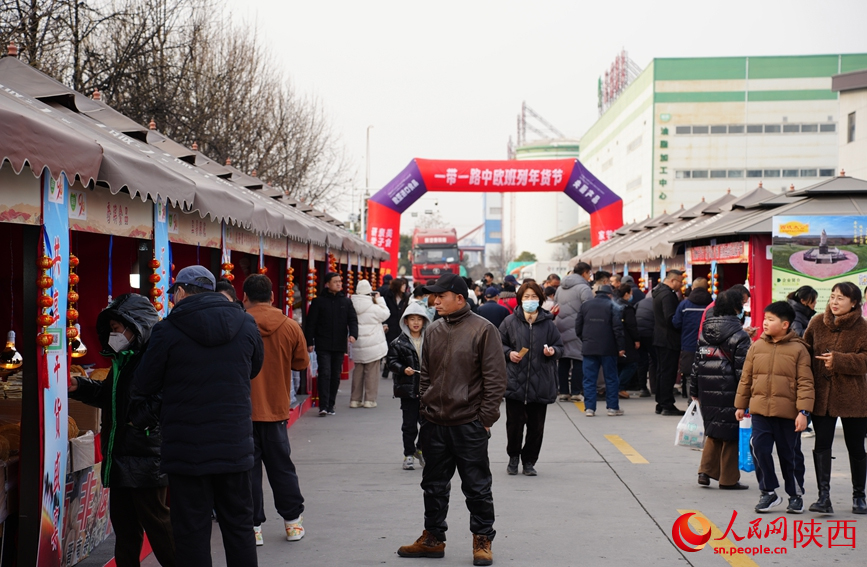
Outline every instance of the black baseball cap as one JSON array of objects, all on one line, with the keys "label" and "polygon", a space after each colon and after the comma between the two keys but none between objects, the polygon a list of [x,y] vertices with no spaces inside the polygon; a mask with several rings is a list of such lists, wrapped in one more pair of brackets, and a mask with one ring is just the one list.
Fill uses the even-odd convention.
[{"label": "black baseball cap", "polygon": [[452,292],[458,295],[462,295],[466,300],[469,292],[466,282],[457,274],[444,274],[438,278],[434,284],[425,286],[425,292],[431,294],[436,294],[448,292]]}]

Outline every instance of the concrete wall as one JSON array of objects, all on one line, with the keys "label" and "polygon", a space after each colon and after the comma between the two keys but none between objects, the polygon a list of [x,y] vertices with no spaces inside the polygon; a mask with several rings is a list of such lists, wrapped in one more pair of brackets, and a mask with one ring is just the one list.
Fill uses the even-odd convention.
[{"label": "concrete wall", "polygon": [[[846,175],[862,179],[867,179],[867,89],[842,92],[840,98],[840,126],[838,135],[839,147],[839,167],[845,170]],[[854,112],[855,114],[856,129],[854,142],[849,142],[847,129],[848,123],[848,116]]]}]

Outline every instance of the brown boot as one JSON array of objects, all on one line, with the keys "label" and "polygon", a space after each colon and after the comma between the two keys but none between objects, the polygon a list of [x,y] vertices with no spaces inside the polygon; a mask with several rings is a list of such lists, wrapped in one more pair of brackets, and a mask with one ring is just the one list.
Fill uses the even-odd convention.
[{"label": "brown boot", "polygon": [[[397,552],[399,556],[404,557],[419,558],[423,557],[434,558],[440,558],[444,557],[445,543],[440,541],[425,529],[422,534],[412,545],[400,547]],[[490,544],[487,548],[490,549]]]},{"label": "brown boot", "polygon": [[491,539],[484,535],[474,534],[473,537],[473,566],[487,566],[492,565],[493,562],[491,544]]}]

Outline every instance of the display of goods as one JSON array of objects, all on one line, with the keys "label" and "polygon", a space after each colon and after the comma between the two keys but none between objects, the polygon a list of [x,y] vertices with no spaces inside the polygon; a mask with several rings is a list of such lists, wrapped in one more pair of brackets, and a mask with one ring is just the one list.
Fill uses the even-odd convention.
[{"label": "display of goods", "polygon": [[79,436],[80,431],[73,417],[69,416],[68,419],[68,439],[73,439]]}]

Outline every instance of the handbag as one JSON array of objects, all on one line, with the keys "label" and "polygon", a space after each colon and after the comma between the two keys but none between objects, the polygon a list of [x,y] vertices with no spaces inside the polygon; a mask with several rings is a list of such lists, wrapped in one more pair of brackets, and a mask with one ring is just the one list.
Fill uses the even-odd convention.
[{"label": "handbag", "polygon": [[739,425],[739,470],[746,472],[751,472],[755,471],[755,465],[751,449],[751,434],[752,430],[750,414],[745,414]]},{"label": "handbag", "polygon": [[695,449],[702,449],[705,441],[705,434],[703,420],[699,404],[696,400],[693,400],[679,422],[676,429],[675,446],[685,447]]}]

